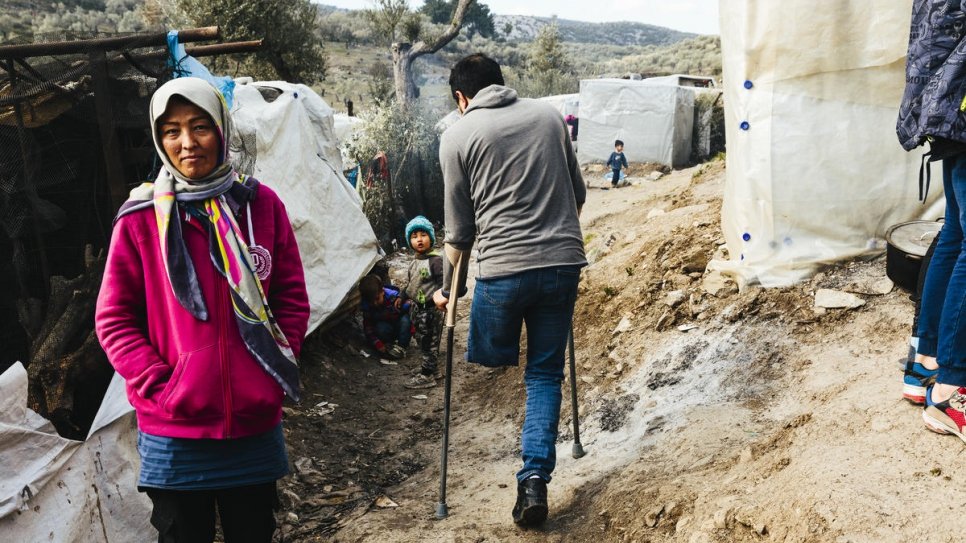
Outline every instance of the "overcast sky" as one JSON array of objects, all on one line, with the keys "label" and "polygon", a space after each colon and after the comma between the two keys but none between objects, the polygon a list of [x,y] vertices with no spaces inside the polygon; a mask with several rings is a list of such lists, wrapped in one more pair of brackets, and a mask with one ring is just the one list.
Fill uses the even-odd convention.
[{"label": "overcast sky", "polygon": [[[504,15],[518,14],[548,17],[556,14],[559,18],[590,22],[633,21],[667,27],[677,30],[702,34],[719,34],[718,0],[604,0],[599,3],[587,0],[483,0],[492,13]],[[370,0],[313,0],[319,3],[351,9],[371,8],[374,3]],[[422,5],[422,0],[410,0],[410,6],[415,9]]]}]

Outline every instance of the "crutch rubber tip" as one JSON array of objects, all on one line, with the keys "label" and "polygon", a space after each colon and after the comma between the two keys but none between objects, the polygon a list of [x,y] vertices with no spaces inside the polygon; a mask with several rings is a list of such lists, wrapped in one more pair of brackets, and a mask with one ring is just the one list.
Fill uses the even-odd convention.
[{"label": "crutch rubber tip", "polygon": [[446,503],[437,503],[436,507],[436,511],[435,515],[437,519],[442,519],[447,518],[448,514],[448,509]]},{"label": "crutch rubber tip", "polygon": [[574,443],[572,451],[572,458],[578,459],[582,457],[586,454],[581,444],[579,443]]}]

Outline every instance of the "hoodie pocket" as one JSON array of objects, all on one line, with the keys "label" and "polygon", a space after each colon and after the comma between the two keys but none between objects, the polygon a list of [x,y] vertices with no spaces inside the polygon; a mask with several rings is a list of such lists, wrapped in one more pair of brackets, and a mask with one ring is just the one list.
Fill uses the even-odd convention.
[{"label": "hoodie pocket", "polygon": [[171,378],[163,391],[159,405],[163,411],[175,418],[210,417],[224,414],[224,403],[222,389],[222,379],[218,345],[214,344],[197,350],[183,353],[179,356],[178,361]]}]

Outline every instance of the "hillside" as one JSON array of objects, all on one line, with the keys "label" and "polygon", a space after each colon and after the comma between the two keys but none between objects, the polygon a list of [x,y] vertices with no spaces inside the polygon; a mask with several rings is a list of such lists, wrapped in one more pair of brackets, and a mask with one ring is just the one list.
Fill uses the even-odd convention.
[{"label": "hillside", "polygon": [[556,22],[560,31],[563,41],[590,44],[607,44],[629,46],[668,45],[697,36],[696,34],[682,32],[659,26],[627,21],[602,23],[591,23],[557,18],[514,15],[494,15],[494,24],[498,35],[509,41],[524,42],[532,41],[543,27]]}]

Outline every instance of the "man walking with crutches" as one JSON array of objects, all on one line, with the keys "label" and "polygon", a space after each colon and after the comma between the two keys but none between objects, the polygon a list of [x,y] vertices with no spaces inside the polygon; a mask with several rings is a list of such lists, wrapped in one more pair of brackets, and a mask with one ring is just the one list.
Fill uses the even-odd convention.
[{"label": "man walking with crutches", "polygon": [[[527,326],[526,415],[522,430],[522,468],[517,474],[517,500],[512,512],[514,522],[527,527],[542,523],[547,517],[547,487],[556,463],[555,441],[557,437],[566,348],[571,326],[580,270],[586,263],[578,217],[587,193],[563,118],[552,106],[539,101],[518,98],[515,90],[506,88],[499,64],[484,55],[474,54],[459,61],[451,70],[450,87],[462,118],[443,133],[439,152],[445,187],[446,243],[452,255],[462,251],[465,262],[475,240],[478,249],[477,278],[470,315],[467,361],[493,367],[518,364],[521,326]],[[451,285],[453,257],[444,261],[444,289]],[[444,308],[451,293],[442,289],[433,296],[438,307]]]}]

